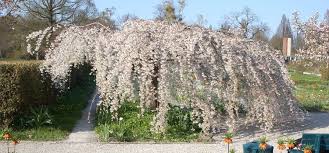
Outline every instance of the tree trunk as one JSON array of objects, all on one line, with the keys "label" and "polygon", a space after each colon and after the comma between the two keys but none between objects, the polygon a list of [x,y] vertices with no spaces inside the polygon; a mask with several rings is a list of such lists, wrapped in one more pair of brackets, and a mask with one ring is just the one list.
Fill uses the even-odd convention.
[{"label": "tree trunk", "polygon": [[152,110],[156,110],[159,106],[159,102],[158,99],[159,95],[158,93],[159,83],[158,78],[159,80],[159,71],[160,67],[159,64],[156,64],[154,67],[153,75],[152,80],[152,84],[154,88],[155,92],[154,93],[155,100],[154,101],[151,105],[150,107]]}]

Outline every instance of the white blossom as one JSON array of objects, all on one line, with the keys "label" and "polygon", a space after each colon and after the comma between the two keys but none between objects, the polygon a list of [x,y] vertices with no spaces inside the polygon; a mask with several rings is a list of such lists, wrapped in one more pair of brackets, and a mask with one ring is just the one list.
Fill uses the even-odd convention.
[{"label": "white blossom", "polygon": [[318,22],[319,14],[320,13],[316,13],[312,16],[305,22],[301,21],[300,17],[299,16],[300,13],[296,11],[296,12],[293,13],[293,26],[297,33],[302,34],[303,37],[302,37],[305,44],[303,48],[298,50],[296,56],[302,59],[309,59],[319,61],[328,61],[329,49],[329,25],[323,21],[324,22]]},{"label": "white blossom", "polygon": [[[204,134],[209,135],[213,127],[220,126],[229,126],[233,128],[238,128],[240,124],[256,124],[266,129],[272,128],[274,124],[290,119],[296,119],[303,115],[297,104],[292,92],[292,83],[288,77],[288,73],[281,54],[264,43],[244,39],[234,34],[226,34],[199,27],[188,26],[178,23],[169,24],[164,22],[135,20],[126,23],[121,30],[114,31],[97,24],[82,27],[73,25],[65,28],[58,35],[47,54],[42,68],[51,75],[55,84],[60,88],[65,86],[71,69],[85,63],[91,64],[96,75],[96,81],[101,97],[102,105],[109,106],[114,118],[118,117],[117,111],[124,100],[131,100],[139,98],[142,110],[155,104],[157,105],[157,112],[152,123],[154,132],[164,132],[166,124],[166,114],[169,108],[169,103],[182,105],[193,108],[193,122],[200,124]],[[222,114],[214,108],[214,99],[218,99],[224,104],[226,113]],[[241,116],[240,109],[247,110],[245,116]],[[243,122],[239,122],[242,118]]]}]

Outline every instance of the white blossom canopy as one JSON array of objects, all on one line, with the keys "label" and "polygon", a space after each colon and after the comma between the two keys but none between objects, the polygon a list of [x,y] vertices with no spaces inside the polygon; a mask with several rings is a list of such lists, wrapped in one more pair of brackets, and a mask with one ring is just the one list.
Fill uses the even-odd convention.
[{"label": "white blossom canopy", "polygon": [[[169,103],[180,105],[193,108],[193,114],[195,121],[200,121],[200,126],[205,134],[210,134],[212,128],[219,126],[228,126],[235,128],[242,124],[256,124],[263,128],[268,129],[272,128],[274,124],[289,119],[295,120],[302,117],[303,113],[298,106],[292,92],[292,83],[289,79],[287,69],[279,52],[274,50],[264,43],[241,38],[235,35],[229,35],[203,28],[188,26],[178,23],[171,24],[159,21],[149,21],[138,20],[127,22],[121,30],[115,31],[109,30],[101,26],[90,26],[86,27],[70,26],[63,30],[56,39],[51,48],[47,53],[43,68],[51,75],[54,82],[59,87],[63,87],[68,77],[71,67],[90,62],[96,75],[96,81],[102,100],[102,105],[109,106],[111,112],[115,115],[123,100],[139,99],[142,110],[156,103],[157,111],[153,124],[153,130],[160,132],[164,132],[166,124],[165,116]],[[220,112],[215,108],[215,103],[223,103],[226,112]]]},{"label": "white blossom canopy", "polygon": [[319,19],[319,14],[317,13],[310,17],[307,21],[303,22],[300,18],[299,16],[300,12],[294,12],[293,15],[293,22],[294,28],[297,32],[298,34],[302,34],[304,43],[305,43],[303,48],[299,50],[298,49],[297,55],[303,59],[308,59],[320,61],[324,61],[328,62],[329,58],[329,24],[324,21],[320,22]]}]

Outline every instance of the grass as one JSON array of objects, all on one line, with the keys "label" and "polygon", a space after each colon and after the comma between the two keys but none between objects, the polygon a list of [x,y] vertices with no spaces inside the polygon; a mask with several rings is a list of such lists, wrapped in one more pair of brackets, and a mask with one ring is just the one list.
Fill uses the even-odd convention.
[{"label": "grass", "polygon": [[[91,80],[89,82],[74,88],[64,95],[58,99],[58,101],[53,105],[49,107],[50,114],[53,116],[54,123],[51,125],[38,128],[22,129],[15,130],[9,129],[8,131],[14,136],[20,140],[46,141],[50,141],[63,140],[69,135],[73,128],[76,122],[80,119],[81,115],[81,111],[86,107],[88,99],[93,91],[95,85]],[[2,130],[0,130],[0,133],[5,132]]]},{"label": "grass", "polygon": [[312,75],[306,75],[301,72],[302,71],[297,71],[293,69],[290,69],[289,71],[291,79],[295,82],[295,90],[294,92],[297,99],[300,103],[302,107],[309,111],[324,111],[328,112],[329,110],[329,81],[325,80],[320,80],[322,79],[318,76]]}]

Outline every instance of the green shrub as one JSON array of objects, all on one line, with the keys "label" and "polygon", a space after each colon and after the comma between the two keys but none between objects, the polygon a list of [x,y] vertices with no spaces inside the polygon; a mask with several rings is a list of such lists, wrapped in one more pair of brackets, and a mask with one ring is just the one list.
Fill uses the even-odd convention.
[{"label": "green shrub", "polygon": [[119,141],[129,141],[152,139],[152,134],[150,130],[151,126],[150,124],[152,120],[153,115],[145,115],[139,118],[137,113],[131,113],[132,116],[128,118],[123,119],[120,121],[114,121],[111,123],[100,124],[96,127],[96,131],[98,134],[101,141],[109,141],[111,137]]},{"label": "green shrub", "polygon": [[138,103],[130,102],[124,102],[118,111],[118,120],[113,120],[112,122],[112,117],[109,112],[109,109],[103,106],[99,106],[97,113],[96,121],[97,125],[96,127],[96,131],[101,141],[109,141],[111,138],[118,141],[133,141],[137,140],[141,141],[146,140],[151,140],[164,141],[168,140],[173,141],[188,141],[197,138],[201,130],[198,126],[191,121],[191,109],[183,107],[174,106],[170,106],[167,116],[167,124],[166,133],[162,134],[153,133],[151,130],[152,126],[151,123],[155,114],[148,109],[141,117],[140,114],[140,110],[138,107]]},{"label": "green shrub", "polygon": [[174,138],[181,138],[190,135],[194,133],[198,133],[202,130],[198,127],[198,125],[193,123],[192,121],[191,114],[192,110],[191,108],[169,105],[171,107],[166,115],[167,123],[167,127],[166,131],[167,135],[168,135]]},{"label": "green shrub", "polygon": [[16,116],[23,114],[27,111],[29,107],[36,105],[45,105],[53,103],[55,100],[56,95],[52,87],[51,82],[49,77],[42,77],[40,72],[39,67],[40,62],[32,61],[34,62],[1,62],[0,65],[0,128],[8,128]]},{"label": "green shrub", "polygon": [[101,141],[109,141],[110,136],[111,137],[119,141],[130,141],[150,139],[152,138],[152,134],[150,130],[151,128],[151,122],[153,118],[153,113],[148,111],[142,116],[139,115],[139,110],[136,103],[130,102],[126,102],[119,108],[119,115],[118,120],[112,121],[109,111],[105,108],[99,107],[97,113],[97,124],[96,131],[98,134]]},{"label": "green shrub", "polygon": [[50,125],[53,124],[53,118],[49,113],[48,108],[44,107],[36,108],[30,107],[30,110],[31,114],[28,118],[27,123],[30,127],[37,128],[44,126]]}]

